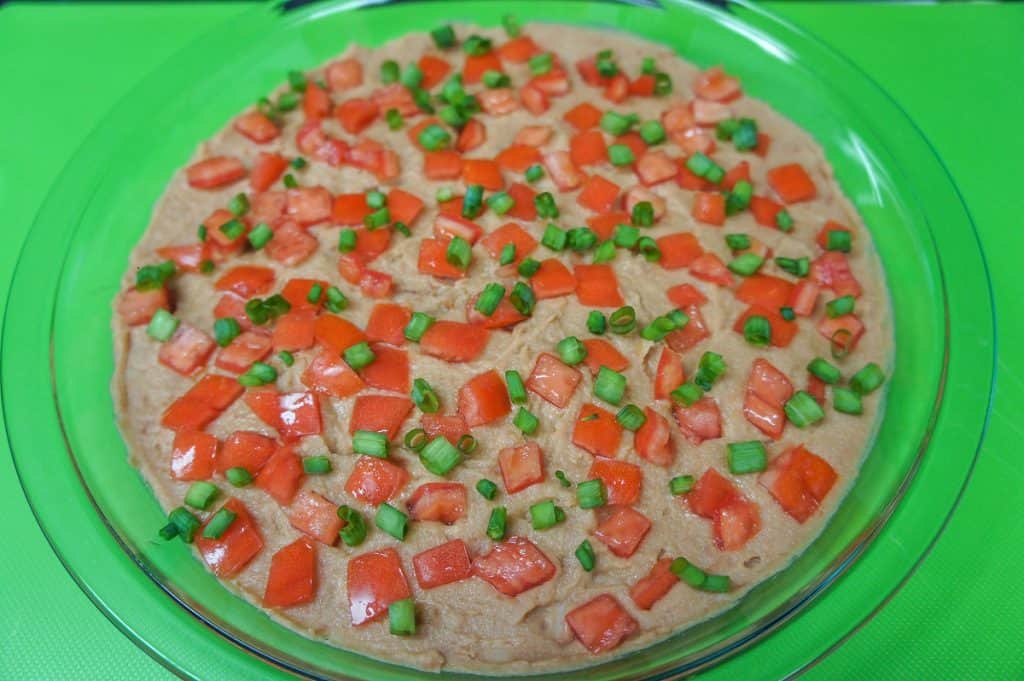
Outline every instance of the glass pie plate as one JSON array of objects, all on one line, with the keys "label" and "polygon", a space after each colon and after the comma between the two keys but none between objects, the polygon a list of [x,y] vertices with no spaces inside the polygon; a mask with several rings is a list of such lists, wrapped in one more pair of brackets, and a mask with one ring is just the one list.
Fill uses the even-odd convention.
[{"label": "glass pie plate", "polygon": [[990,285],[970,217],[940,160],[906,114],[864,74],[810,36],[752,4],[561,2],[292,3],[297,7],[263,6],[219,28],[157,70],[120,103],[77,151],[49,195],[24,246],[11,289],[1,346],[4,416],[19,477],[42,530],[74,579],[105,614],[143,649],[174,672],[196,678],[267,678],[290,673],[317,678],[399,679],[435,677],[302,638],[222,587],[182,544],[155,538],[164,516],[146,484],[129,464],[114,422],[108,384],[112,373],[111,304],[128,254],[173,170],[187,160],[195,146],[281,79],[288,68],[310,68],[354,41],[372,44],[452,20],[495,24],[506,11],[531,20],[602,26],[664,42],[698,65],[725,64],[753,96],[763,99],[812,133],[824,147],[840,183],[872,231],[886,274],[894,310],[896,352],[878,433],[854,486],[820,537],[790,565],[722,614],[636,653],[604,661],[586,670],[550,675],[558,679],[671,678],[714,666],[707,677],[781,677],[800,671],[828,652],[879,609],[919,563],[941,531],[969,476],[989,410],[995,353]]}]

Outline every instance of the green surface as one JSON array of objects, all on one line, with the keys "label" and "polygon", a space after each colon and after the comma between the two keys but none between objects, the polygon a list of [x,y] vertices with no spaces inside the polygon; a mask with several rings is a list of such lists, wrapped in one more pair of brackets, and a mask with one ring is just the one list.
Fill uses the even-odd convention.
[{"label": "green surface", "polygon": [[[1024,245],[1017,220],[1024,198],[1010,188],[1011,168],[1024,154],[1024,139],[990,124],[985,137],[967,132],[970,122],[1018,121],[1024,113],[1024,94],[1012,88],[1024,63],[1008,63],[1008,56],[1024,59],[1013,41],[1024,33],[1024,6],[857,6],[802,4],[773,7],[851,57],[896,97],[936,146],[963,191],[977,223],[992,266],[1002,324],[999,341],[1004,349],[992,426],[974,478],[961,507],[933,555],[888,608],[810,676],[824,678],[867,676],[887,678],[957,677],[1017,677],[1024,671],[1024,659],[1015,638],[1024,608],[1024,591],[1007,577],[1024,565],[1024,550],[1016,540],[1021,522],[1005,509],[1022,481],[1012,449],[1020,418],[1008,406],[1024,397],[1020,360],[1004,350],[1019,345],[1021,327],[1007,321],[1021,308],[1010,282],[1013,252]],[[0,166],[0,205],[5,206],[10,245],[19,242],[55,175],[86,134],[129,87],[184,44],[244,7],[205,5],[167,7],[158,5],[106,7],[98,5],[75,10],[59,7],[8,7],[0,10],[0,63],[21,65],[19,70],[3,72],[4,91],[21,93],[23,105],[2,108],[6,144]],[[155,678],[167,675],[117,632],[74,586],[39,534],[14,479],[6,451],[0,459],[5,515],[13,520],[15,548],[0,556],[0,576],[5,584],[0,635],[0,678]],[[6,281],[18,252],[13,247],[0,251],[0,280]],[[62,45],[61,59],[48,56],[53,44]]]}]

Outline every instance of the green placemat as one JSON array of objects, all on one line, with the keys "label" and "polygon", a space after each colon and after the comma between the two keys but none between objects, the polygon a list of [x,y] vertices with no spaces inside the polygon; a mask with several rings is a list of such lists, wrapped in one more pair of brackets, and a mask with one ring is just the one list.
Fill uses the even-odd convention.
[{"label": "green placemat", "polygon": [[[1021,297],[1016,289],[1018,253],[1024,252],[1024,193],[1017,188],[1024,142],[1017,126],[1024,117],[1024,90],[1019,85],[1024,66],[1024,5],[910,5],[771,3],[771,8],[822,38],[851,59],[887,88],[923,129],[949,167],[974,216],[992,271],[1000,325],[998,341],[1003,349],[990,430],[967,494],[935,551],[883,612],[808,675],[812,678],[1007,678],[1024,676],[1024,653],[1017,642],[1024,613],[1024,589],[1012,578],[1024,565],[1023,523],[1012,505],[1024,482],[1016,451],[1021,431],[1018,406],[1024,398],[1024,361],[1015,350],[1024,342]],[[0,206],[4,207],[5,248],[0,248],[0,286],[5,294],[19,245],[51,183],[80,142],[127,89],[174,52],[222,20],[247,9],[245,4],[153,4],[129,5],[11,5],[0,8],[0,60],[6,105],[0,108]],[[5,443],[0,444],[0,507],[7,522],[7,547],[0,554],[0,679],[166,679],[170,675],[127,640],[77,589],[45,542],[20,491]]]}]

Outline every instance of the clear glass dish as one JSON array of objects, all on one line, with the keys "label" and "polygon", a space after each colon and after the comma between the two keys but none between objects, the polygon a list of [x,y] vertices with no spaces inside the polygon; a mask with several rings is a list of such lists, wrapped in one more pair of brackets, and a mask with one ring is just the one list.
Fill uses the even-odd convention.
[{"label": "clear glass dish", "polygon": [[[896,369],[888,384],[884,418],[857,482],[821,536],[785,570],[753,591],[729,611],[642,651],[582,671],[553,675],[558,679],[670,678],[736,658],[714,672],[777,676],[804,668],[859,624],[898,586],[936,537],[966,482],[985,421],[992,380],[994,316],[987,274],[969,217],[942,163],[906,115],[866,76],[816,41],[748,3],[729,3],[724,10],[697,3],[667,2],[662,5],[570,2],[321,3],[290,10],[262,7],[177,55],[121,102],[74,156],[40,213],[19,261],[1,337],[5,420],[18,473],[41,527],[73,577],[108,616],[154,657],[183,675],[237,677],[272,674],[269,664],[308,677],[378,679],[437,678],[333,648],[287,630],[223,588],[181,544],[154,540],[163,514],[148,488],[130,464],[114,423],[108,386],[112,370],[110,308],[124,263],[173,169],[232,115],[279,82],[285,69],[312,67],[354,40],[372,44],[451,20],[496,24],[507,11],[529,20],[598,25],[663,42],[699,65],[722,63],[744,80],[745,88],[806,128],[822,143],[842,185],[871,230],[887,275],[895,315]],[[808,607],[868,550],[911,483],[928,491],[915,508],[900,508],[905,536],[883,572],[866,582],[844,581],[819,608]],[[802,612],[770,646],[751,646]]]}]

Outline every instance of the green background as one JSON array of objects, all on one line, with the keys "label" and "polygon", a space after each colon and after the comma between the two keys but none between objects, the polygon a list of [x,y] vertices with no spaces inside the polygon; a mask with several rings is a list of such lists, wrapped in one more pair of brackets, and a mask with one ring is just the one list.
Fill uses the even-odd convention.
[{"label": "green background", "polygon": [[[1024,616],[1024,588],[1015,577],[1024,567],[1024,516],[1014,509],[1024,481],[1018,449],[1024,429],[1019,406],[1024,400],[1024,360],[1016,350],[1024,342],[1021,296],[1015,285],[1020,253],[1024,252],[1024,193],[1018,187],[1024,155],[1024,137],[1018,127],[1024,116],[1024,48],[1024,5],[957,4],[913,5],[770,3],[771,8],[845,54],[884,86],[918,123],[947,164],[974,217],[992,272],[999,322],[1000,368],[990,429],[968,490],[942,539],[908,584],[875,619],[807,675],[813,678],[1007,678],[1024,676],[1024,649],[1018,643]],[[232,4],[44,5],[7,5],[0,10],[0,81],[6,102],[0,109],[0,190],[6,248],[0,248],[0,280],[4,295],[20,244],[53,179],[103,115],[134,84],[182,46],[250,5]],[[0,679],[164,679],[170,675],[121,635],[80,592],[47,546],[20,491],[4,441],[0,455],[0,512],[6,521],[6,545],[0,559]],[[856,567],[846,579],[857,579]]]}]

